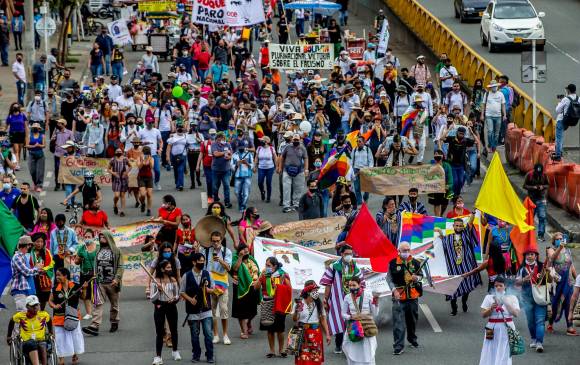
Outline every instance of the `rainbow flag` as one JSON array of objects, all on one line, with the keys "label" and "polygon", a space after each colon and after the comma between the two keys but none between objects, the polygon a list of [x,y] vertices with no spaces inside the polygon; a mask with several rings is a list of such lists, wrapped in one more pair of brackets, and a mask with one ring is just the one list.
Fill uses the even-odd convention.
[{"label": "rainbow flag", "polygon": [[351,167],[350,163],[350,159],[344,150],[332,156],[330,156],[326,162],[321,168],[318,180],[320,189],[325,189],[331,186],[336,183],[338,177],[346,175]]},{"label": "rainbow flag", "polygon": [[402,129],[400,134],[403,136],[407,136],[412,126],[412,122],[414,121],[417,116],[420,110],[414,109],[412,111],[404,113],[401,120],[401,127]]},{"label": "rainbow flag", "polygon": [[255,127],[255,132],[258,138],[260,138],[264,137],[264,132],[262,126],[259,124],[258,123]]},{"label": "rainbow flag", "polygon": [[[424,254],[430,256],[433,251],[434,243],[436,237],[435,228],[441,229],[446,235],[454,233],[453,226],[454,218],[452,219],[441,217],[430,216],[407,212],[402,212],[401,216],[402,220],[400,235],[400,242],[405,241],[411,243],[412,255]],[[481,241],[481,225],[477,216],[474,221],[474,226],[476,230],[476,235],[479,240],[479,244],[475,250],[475,256],[478,263],[482,263]],[[470,216],[461,216],[466,225]]]}]

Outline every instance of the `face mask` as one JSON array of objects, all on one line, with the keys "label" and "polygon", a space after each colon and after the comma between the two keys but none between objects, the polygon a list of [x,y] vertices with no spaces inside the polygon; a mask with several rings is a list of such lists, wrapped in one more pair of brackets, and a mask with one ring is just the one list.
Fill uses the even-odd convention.
[{"label": "face mask", "polygon": [[[561,239],[558,239],[554,241],[554,245],[555,247],[559,247],[561,244]],[[5,189],[6,191],[6,188]]]},{"label": "face mask", "polygon": [[195,266],[198,270],[202,270],[204,268],[205,264],[206,263],[196,263]]},{"label": "face mask", "polygon": [[238,149],[239,153],[244,153],[245,152],[245,148],[240,148]]},{"label": "face mask", "polygon": [[293,146],[297,146],[295,147],[299,146],[300,142],[298,141],[294,141],[292,142]]},{"label": "face mask", "polygon": [[93,185],[93,181],[91,180],[85,180],[85,184],[89,187],[91,187]]},{"label": "face mask", "polygon": [[417,201],[418,197],[413,197],[409,196],[409,200],[412,202],[413,202]]},{"label": "face mask", "polygon": [[348,263],[352,261],[353,256],[351,255],[345,255],[343,258],[346,263]]},{"label": "face mask", "polygon": [[442,160],[442,156],[434,156],[434,160],[437,162],[443,161]]},{"label": "face mask", "polygon": [[459,208],[463,208],[464,207],[464,203],[457,203],[457,207]]},{"label": "face mask", "polygon": [[162,255],[163,258],[166,259],[170,259],[172,254],[171,252],[163,252]]},{"label": "face mask", "polygon": [[526,264],[529,265],[533,265],[535,263],[535,259],[526,259]]},{"label": "face mask", "polygon": [[41,97],[40,96],[35,96],[34,98],[36,102],[37,100],[37,102],[41,100]]},{"label": "face mask", "polygon": [[359,293],[360,288],[350,288],[350,293],[355,294],[355,295]]},{"label": "face mask", "polygon": [[273,270],[271,267],[266,267],[266,274],[272,274]]},{"label": "face mask", "polygon": [[320,161],[316,161],[315,163],[314,161],[314,166],[317,168],[321,167],[322,163]]},{"label": "face mask", "polygon": [[350,209],[352,205],[350,204],[343,204],[343,206],[346,210]]},{"label": "face mask", "polygon": [[247,260],[249,258],[249,254],[244,254],[246,255],[243,255],[242,259],[245,260]]},{"label": "face mask", "polygon": [[3,189],[7,191],[10,190],[12,185],[9,183],[3,183]]},{"label": "face mask", "polygon": [[115,111],[119,108],[116,106],[112,106],[111,109],[113,111]]},{"label": "face mask", "polygon": [[499,87],[493,87],[491,88],[492,92],[497,92],[498,88]]},{"label": "face mask", "polygon": [[316,188],[309,188],[309,191],[312,193],[314,193],[319,189],[315,187]]},{"label": "face mask", "polygon": [[401,251],[400,256],[403,260],[407,260],[410,255],[410,253],[406,252],[402,252]]}]

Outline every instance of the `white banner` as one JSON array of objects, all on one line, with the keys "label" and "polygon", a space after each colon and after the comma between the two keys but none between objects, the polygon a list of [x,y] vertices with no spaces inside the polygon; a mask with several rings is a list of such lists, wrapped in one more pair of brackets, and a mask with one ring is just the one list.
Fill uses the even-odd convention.
[{"label": "white banner", "polygon": [[127,24],[125,19],[121,19],[114,21],[107,24],[108,29],[114,43],[120,46],[123,46],[132,42],[130,34],[128,29]]},{"label": "white banner", "polygon": [[332,44],[309,44],[305,45],[291,44],[278,44],[270,43],[269,47],[270,63],[270,68],[289,70],[322,69],[332,69],[334,61],[334,48]]},{"label": "white banner", "polygon": [[[286,241],[256,237],[254,241],[254,256],[260,267],[264,267],[267,257],[275,256],[283,265],[283,269],[290,277],[293,288],[300,291],[307,280],[313,280],[318,284],[324,273],[327,264],[334,262],[340,257],[315,250]],[[444,256],[438,256],[439,260],[432,259],[428,262],[433,280],[432,288],[425,278],[424,282],[424,290],[435,293],[450,295],[454,293],[462,280],[460,276],[448,276]],[[372,272],[369,258],[355,258],[358,265],[364,272],[367,290],[378,293],[381,297],[391,295],[391,290],[386,280],[386,273]],[[439,263],[435,262],[443,260],[444,270],[440,271]]]},{"label": "white banner", "polygon": [[226,19],[225,21],[228,26],[248,26],[265,22],[265,16],[263,2],[260,0],[226,0]]},{"label": "white banner", "polygon": [[390,34],[388,29],[389,25],[387,19],[384,19],[383,22],[380,34],[379,35],[379,42],[377,50],[377,54],[379,55],[383,55],[384,56],[388,47],[389,37],[390,39]]},{"label": "white banner", "polygon": [[224,0],[193,0],[192,14],[191,21],[196,24],[217,25],[221,26],[225,25],[225,17],[226,9]]}]

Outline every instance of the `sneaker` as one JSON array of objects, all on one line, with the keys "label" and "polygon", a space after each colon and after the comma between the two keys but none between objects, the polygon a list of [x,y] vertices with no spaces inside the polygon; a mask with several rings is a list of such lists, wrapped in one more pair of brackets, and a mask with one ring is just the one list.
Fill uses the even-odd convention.
[{"label": "sneaker", "polygon": [[283,209],[283,213],[289,213],[293,211],[294,210],[290,207],[286,207]]},{"label": "sneaker", "polygon": [[180,361],[182,359],[180,354],[179,351],[172,351],[172,359],[175,361]]},{"label": "sneaker", "polygon": [[208,197],[207,200],[208,205],[213,203],[214,201],[214,199],[210,197]]},{"label": "sneaker", "polygon": [[162,365],[163,363],[163,361],[161,357],[157,356],[155,356],[152,363],[154,365]]},{"label": "sneaker", "polygon": [[92,315],[91,314],[87,314],[81,319],[85,320],[89,320],[92,319]]},{"label": "sneaker", "polygon": [[224,345],[231,345],[232,342],[231,342],[230,338],[226,335],[224,335],[223,340]]},{"label": "sneaker", "polygon": [[419,348],[419,344],[416,342],[411,342],[410,345],[412,348]]},{"label": "sneaker", "polygon": [[553,325],[551,324],[550,323],[547,327],[546,331],[551,334],[555,333],[554,332]]},{"label": "sneaker", "polygon": [[532,348],[537,348],[537,344],[535,340],[531,340],[529,347]]},{"label": "sneaker", "polygon": [[98,336],[99,335],[98,328],[90,326],[86,327],[83,327],[82,330],[83,333],[94,336]]},{"label": "sneaker", "polygon": [[198,358],[192,358],[191,361],[193,363],[199,363],[200,361],[200,359]]},{"label": "sneaker", "polygon": [[213,344],[217,344],[221,341],[220,340],[219,336],[213,336],[213,340],[212,342]]},{"label": "sneaker", "polygon": [[151,216],[151,210],[149,209],[147,209],[146,216]]},{"label": "sneaker", "polygon": [[159,183],[155,183],[155,190],[160,191],[162,190],[161,185]]},{"label": "sneaker", "polygon": [[404,353],[404,349],[397,349],[393,351],[393,355],[402,355]]},{"label": "sneaker", "polygon": [[230,209],[234,206],[230,203],[225,203],[225,207],[228,209]]},{"label": "sneaker", "polygon": [[542,344],[541,343],[537,343],[536,346],[536,352],[541,353],[543,353],[544,349]]},{"label": "sneaker", "polygon": [[342,354],[343,352],[341,347],[335,347],[334,352],[336,354]]},{"label": "sneaker", "polygon": [[109,332],[112,333],[116,332],[118,329],[119,328],[118,323],[111,323],[111,326]]},{"label": "sneaker", "polygon": [[207,358],[207,363],[213,364],[214,362],[215,364],[215,360],[212,358],[208,359]]}]

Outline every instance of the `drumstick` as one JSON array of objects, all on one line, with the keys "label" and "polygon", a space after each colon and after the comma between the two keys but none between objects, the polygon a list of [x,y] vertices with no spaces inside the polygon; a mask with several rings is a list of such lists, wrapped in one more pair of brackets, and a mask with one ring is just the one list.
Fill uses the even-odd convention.
[{"label": "drumstick", "polygon": [[155,284],[160,292],[165,295],[167,296],[162,287],[152,275],[149,271],[147,267],[144,265],[142,261],[139,262],[139,263],[146,273]]}]

